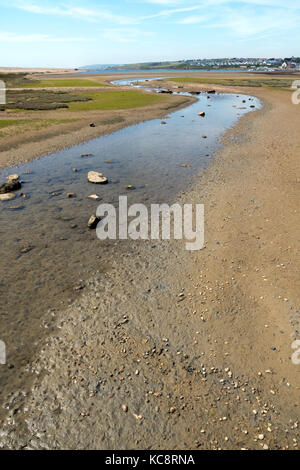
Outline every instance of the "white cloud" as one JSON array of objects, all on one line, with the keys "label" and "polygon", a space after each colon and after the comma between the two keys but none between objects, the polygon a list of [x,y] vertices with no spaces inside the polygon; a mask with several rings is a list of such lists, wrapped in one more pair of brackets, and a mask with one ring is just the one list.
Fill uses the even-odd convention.
[{"label": "white cloud", "polygon": [[136,42],[139,38],[143,37],[147,37],[153,36],[153,32],[145,32],[138,29],[132,28],[110,28],[104,29],[101,33],[101,37],[108,40],[113,42],[124,43],[129,43]]},{"label": "white cloud", "polygon": [[[100,6],[98,7],[79,6],[84,4],[82,0],[68,4],[60,3],[55,4],[47,2],[42,3],[37,0],[11,0],[10,5],[27,12],[40,15],[51,15],[72,18],[98,24],[103,24],[106,28],[102,34],[114,41],[123,42],[133,42],[138,35],[138,30],[133,26],[149,21],[158,19],[171,21],[170,17],[178,25],[201,25],[201,28],[223,28],[227,33],[242,37],[276,30],[281,31],[288,30],[293,27],[297,29],[300,19],[300,2],[292,0],[158,0],[138,0],[140,4],[152,4],[151,11],[157,6],[157,11],[148,15],[138,16],[136,8],[134,17],[113,13],[107,9]],[[162,6],[169,7],[164,9],[159,8]],[[5,5],[4,0],[0,0]],[[131,26],[133,28],[124,28]]]},{"label": "white cloud", "polygon": [[53,6],[41,5],[35,2],[23,0],[16,0],[11,3],[11,5],[21,10],[36,14],[51,15],[74,18],[96,23],[108,21],[113,23],[122,24],[131,24],[136,23],[134,19],[121,15],[114,14],[107,10],[100,8],[95,9],[83,7],[69,6],[65,5]]},{"label": "white cloud", "polygon": [[45,42],[49,43],[68,42],[76,42],[89,41],[89,39],[80,37],[55,37],[50,35],[44,34],[18,34],[10,32],[0,32],[0,42],[19,43],[32,43]]}]

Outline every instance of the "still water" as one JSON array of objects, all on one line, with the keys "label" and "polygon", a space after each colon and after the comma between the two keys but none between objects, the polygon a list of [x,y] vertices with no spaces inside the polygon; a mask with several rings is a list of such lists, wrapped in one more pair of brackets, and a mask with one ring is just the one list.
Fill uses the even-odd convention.
[{"label": "still water", "polygon": [[[23,182],[22,189],[12,201],[0,203],[0,253],[1,265],[0,288],[0,339],[6,342],[10,368],[1,368],[0,387],[3,396],[15,386],[22,384],[23,376],[22,368],[29,363],[37,345],[36,341],[50,331],[41,327],[42,321],[47,328],[51,308],[62,307],[80,294],[85,279],[90,278],[95,270],[104,272],[110,269],[111,260],[117,260],[121,250],[126,250],[126,242],[99,242],[94,231],[88,231],[87,223],[91,215],[95,213],[99,203],[117,204],[119,195],[128,195],[128,203],[168,203],[175,202],[177,194],[191,185],[195,177],[210,161],[214,153],[220,145],[220,138],[226,130],[234,125],[240,116],[253,110],[250,106],[260,107],[259,101],[248,96],[223,94],[209,95],[202,93],[197,102],[182,110],[173,113],[163,120],[154,120],[129,127],[110,135],[104,136],[15,168],[6,169],[0,173],[0,182],[5,181],[7,175],[17,173]],[[87,182],[87,173],[91,170],[99,171],[109,178],[109,184],[104,186],[93,185]],[[101,198],[100,202],[89,200],[88,196],[97,193]],[[130,192],[125,189],[127,185],[133,185],[136,189]],[[198,116],[199,111],[205,111],[206,115],[204,119]],[[69,199],[66,193],[73,193],[77,196]],[[81,154],[92,154],[82,159]]]}]

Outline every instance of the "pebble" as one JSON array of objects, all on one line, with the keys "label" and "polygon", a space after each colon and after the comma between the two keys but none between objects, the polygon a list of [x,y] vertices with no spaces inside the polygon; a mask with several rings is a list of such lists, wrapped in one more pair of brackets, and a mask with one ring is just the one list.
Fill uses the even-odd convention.
[{"label": "pebble", "polygon": [[94,215],[92,215],[89,220],[88,223],[88,228],[92,230],[96,228],[101,219],[99,219],[101,218]]},{"label": "pebble", "polygon": [[143,416],[142,415],[134,414],[132,415],[138,420],[142,420],[143,418]]}]

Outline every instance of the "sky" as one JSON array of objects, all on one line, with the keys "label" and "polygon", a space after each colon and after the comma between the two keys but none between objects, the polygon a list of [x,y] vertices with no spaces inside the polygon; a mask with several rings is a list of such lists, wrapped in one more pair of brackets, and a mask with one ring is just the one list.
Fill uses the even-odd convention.
[{"label": "sky", "polygon": [[125,64],[129,63],[200,58],[242,57],[275,57],[300,56],[300,0],[98,0],[0,0],[0,66],[13,67],[76,67],[94,64]]}]

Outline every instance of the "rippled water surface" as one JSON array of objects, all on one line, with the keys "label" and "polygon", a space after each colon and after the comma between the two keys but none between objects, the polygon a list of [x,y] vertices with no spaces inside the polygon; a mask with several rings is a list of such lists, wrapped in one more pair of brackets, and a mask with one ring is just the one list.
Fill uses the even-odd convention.
[{"label": "rippled water surface", "polygon": [[[5,181],[7,175],[18,173],[23,182],[22,189],[12,201],[0,203],[0,252],[1,266],[0,289],[0,338],[6,342],[8,353],[8,361],[12,368],[1,369],[0,386],[2,391],[9,391],[14,380],[21,380],[20,368],[28,362],[34,350],[35,340],[43,334],[40,323],[48,320],[50,308],[56,307],[79,294],[85,280],[95,270],[104,271],[110,268],[111,259],[116,260],[120,251],[126,249],[126,243],[99,242],[94,231],[87,230],[88,218],[95,212],[99,203],[88,199],[89,194],[99,194],[101,202],[117,204],[119,195],[127,194],[130,203],[139,202],[144,203],[173,202],[177,194],[191,184],[195,175],[206,165],[219,145],[219,140],[224,131],[236,123],[239,116],[252,110],[251,105],[260,106],[257,100],[247,96],[226,95],[218,94],[209,96],[203,92],[195,104],[169,115],[167,119],[151,121],[139,124],[15,168],[6,169],[0,173],[0,182]],[[87,173],[91,170],[99,171],[109,178],[109,184],[105,186],[91,185],[87,180]],[[137,190],[129,192],[124,188],[132,184]],[[206,115],[204,119],[198,116],[199,111],[205,111]],[[66,193],[73,193],[77,196],[69,199]],[[82,159],[81,154],[93,154]]]}]

